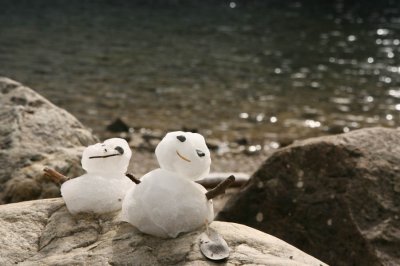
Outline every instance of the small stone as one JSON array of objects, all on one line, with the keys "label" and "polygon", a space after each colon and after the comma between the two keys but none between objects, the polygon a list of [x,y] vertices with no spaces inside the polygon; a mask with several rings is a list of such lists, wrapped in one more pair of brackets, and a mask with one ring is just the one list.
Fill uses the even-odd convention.
[{"label": "small stone", "polygon": [[298,188],[302,188],[304,186],[304,182],[301,180],[300,180],[296,183],[296,187]]},{"label": "small stone", "polygon": [[256,216],[257,223],[258,222],[262,222],[264,218],[263,213],[259,212],[258,212]]},{"label": "small stone", "polygon": [[328,219],[327,221],[327,225],[330,226],[332,226],[332,219]]},{"label": "small stone", "polygon": [[126,123],[120,118],[118,118],[115,120],[110,124],[106,127],[107,130],[111,132],[129,132],[130,128],[127,123]]},{"label": "small stone", "polygon": [[247,138],[243,137],[238,139],[235,141],[235,142],[240,145],[244,145],[245,146],[249,144],[249,140]]},{"label": "small stone", "polygon": [[218,149],[221,144],[221,142],[220,141],[216,139],[209,138],[205,141],[207,142],[207,146],[210,150],[214,151],[218,150]]}]

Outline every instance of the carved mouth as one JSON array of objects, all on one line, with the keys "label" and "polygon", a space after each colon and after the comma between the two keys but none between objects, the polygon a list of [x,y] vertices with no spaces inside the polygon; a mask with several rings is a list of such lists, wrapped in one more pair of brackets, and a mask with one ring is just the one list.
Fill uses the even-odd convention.
[{"label": "carved mouth", "polygon": [[89,159],[104,158],[106,158],[116,156],[120,156],[123,154],[118,153],[117,154],[113,154],[101,156],[93,156],[89,157]]},{"label": "carved mouth", "polygon": [[177,151],[176,150],[177,155],[182,159],[188,162],[190,162],[192,161],[183,156]]}]

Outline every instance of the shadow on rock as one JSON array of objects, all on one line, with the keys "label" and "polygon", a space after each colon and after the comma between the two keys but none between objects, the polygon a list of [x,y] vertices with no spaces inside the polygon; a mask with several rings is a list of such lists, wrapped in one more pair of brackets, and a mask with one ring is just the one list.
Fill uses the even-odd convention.
[{"label": "shadow on rock", "polygon": [[286,148],[280,149],[267,159],[243,190],[229,201],[217,218],[224,221],[239,222],[272,234],[333,265],[400,265],[400,255],[399,251],[400,237],[399,231],[400,225],[400,130],[377,128],[370,128],[335,136],[321,137],[298,142]]}]

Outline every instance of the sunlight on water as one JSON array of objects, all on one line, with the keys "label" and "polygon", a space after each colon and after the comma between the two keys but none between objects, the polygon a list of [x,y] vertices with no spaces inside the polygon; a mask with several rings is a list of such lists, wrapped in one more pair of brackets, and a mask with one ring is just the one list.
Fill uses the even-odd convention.
[{"label": "sunlight on water", "polygon": [[386,0],[376,3],[338,1],[276,1],[230,1],[220,4],[196,1],[178,4],[173,1],[157,2],[161,8],[154,8],[151,3],[132,4],[128,3],[111,4],[106,1],[91,2],[70,1],[67,6],[57,2],[51,4],[35,1],[6,6],[0,10],[0,75],[8,76],[36,89],[53,102],[74,114],[85,124],[101,135],[109,123],[120,116],[133,128],[158,129],[165,131],[185,128],[196,129],[207,136],[230,142],[245,138],[249,140],[248,152],[255,152],[264,148],[276,148],[295,139],[344,132],[367,126],[397,126],[400,120],[400,63],[399,59],[400,43],[400,9],[395,1]]}]

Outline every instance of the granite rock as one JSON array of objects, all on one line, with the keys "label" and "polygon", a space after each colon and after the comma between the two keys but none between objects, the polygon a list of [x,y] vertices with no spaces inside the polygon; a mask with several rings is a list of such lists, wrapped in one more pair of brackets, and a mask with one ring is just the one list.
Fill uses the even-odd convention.
[{"label": "granite rock", "polygon": [[80,157],[85,146],[95,143],[97,140],[88,129],[83,126],[77,119],[66,111],[54,105],[34,91],[11,79],[0,77],[0,199],[0,204],[34,199],[54,197],[60,195],[59,188],[43,176],[42,170],[45,165],[56,169],[66,175],[74,177],[83,173],[80,164]]},{"label": "granite rock", "polygon": [[272,234],[333,265],[400,265],[400,130],[383,128],[369,128],[350,132],[345,134],[315,138],[297,142],[273,153],[253,175],[243,189],[227,203],[217,218],[219,220],[242,223],[265,232]]},{"label": "granite rock", "polygon": [[[119,221],[119,212],[97,216],[86,214],[73,216],[68,212],[62,199],[56,198],[0,205],[0,265],[150,265],[212,265],[216,264],[202,256],[199,249],[199,236],[205,229],[184,234],[172,239],[163,239],[143,234],[127,223]],[[243,225],[223,222],[212,222],[211,227],[224,237],[231,249],[230,256],[223,265],[313,265],[320,266],[325,264],[279,239]]]}]

